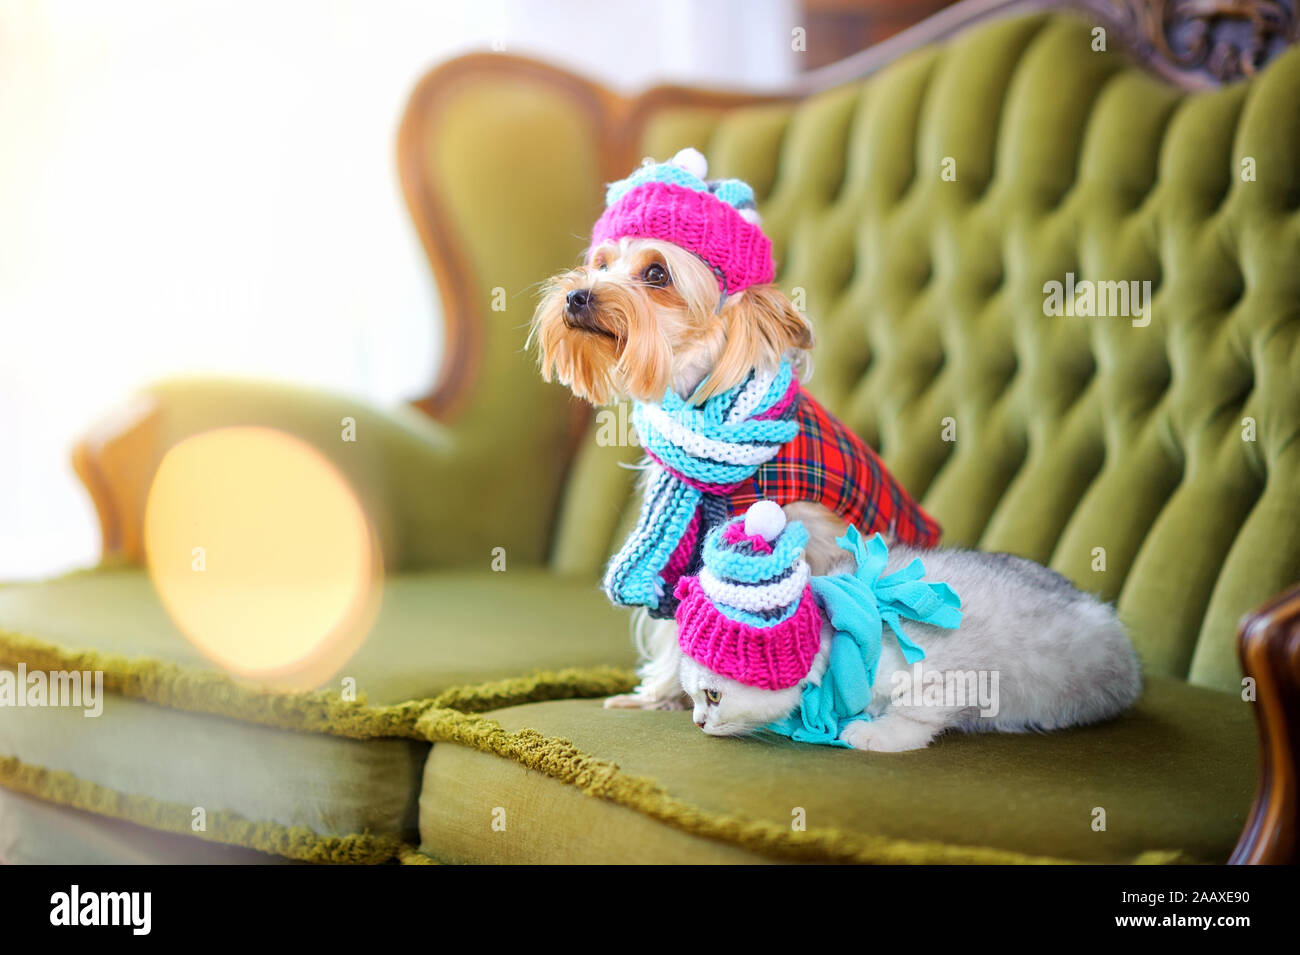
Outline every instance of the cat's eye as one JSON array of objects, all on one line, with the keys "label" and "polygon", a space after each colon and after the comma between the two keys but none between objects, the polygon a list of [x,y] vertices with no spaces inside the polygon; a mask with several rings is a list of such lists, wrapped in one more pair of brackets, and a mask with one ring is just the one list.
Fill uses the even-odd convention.
[{"label": "cat's eye", "polygon": [[642,275],[643,281],[648,284],[653,286],[662,287],[667,285],[669,281],[669,274],[666,268],[662,265],[658,263],[653,263],[644,270]]},{"label": "cat's eye", "polygon": [[704,692],[706,700],[709,704],[716,704],[720,702],[721,696],[721,692],[710,689]]}]

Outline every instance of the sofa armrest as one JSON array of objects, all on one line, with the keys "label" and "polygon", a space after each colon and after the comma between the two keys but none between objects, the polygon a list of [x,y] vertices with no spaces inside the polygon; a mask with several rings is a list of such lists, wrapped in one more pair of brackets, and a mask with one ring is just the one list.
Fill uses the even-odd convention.
[{"label": "sofa armrest", "polygon": [[96,506],[105,561],[137,564],[143,561],[143,528],[146,503],[153,478],[167,450],[186,438],[211,429],[233,426],[260,426],[285,432],[309,444],[338,468],[363,505],[377,533],[386,567],[394,570],[438,566],[489,566],[492,547],[514,543],[501,538],[501,515],[527,503],[501,500],[497,489],[466,475],[456,434],[413,408],[378,410],[357,399],[290,385],[226,379],[193,379],[162,382],[146,389],[93,427],[73,449],[73,465]]},{"label": "sofa armrest", "polygon": [[1256,718],[1260,739],[1260,779],[1251,815],[1230,860],[1233,864],[1293,864],[1300,860],[1300,583],[1244,618],[1239,628],[1238,651],[1244,674],[1255,681]]}]

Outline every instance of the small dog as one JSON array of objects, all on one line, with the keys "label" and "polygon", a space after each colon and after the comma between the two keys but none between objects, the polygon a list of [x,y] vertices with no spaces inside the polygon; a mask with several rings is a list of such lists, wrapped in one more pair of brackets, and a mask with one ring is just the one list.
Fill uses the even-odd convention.
[{"label": "small dog", "polygon": [[[771,452],[744,480],[707,483],[679,473],[650,451],[642,483],[644,524],[658,520],[650,510],[663,494],[705,488],[698,507],[704,525],[685,527],[673,559],[662,546],[652,569],[653,592],[630,598],[606,580],[612,599],[638,608],[632,627],[642,661],[637,690],[605,701],[609,707],[683,709],[675,624],[670,615],[674,578],[699,560],[690,548],[711,524],[761,498],[776,500],[811,533],[806,556],[813,573],[825,573],[842,555],[835,541],[852,522],[865,533],[882,532],[897,540],[926,547],[938,541],[939,528],[891,477],[872,451],[797,385],[809,373],[813,331],[808,321],[773,283],[770,244],[760,229],[751,189],[737,180],[706,181],[707,164],[696,150],[684,150],[667,163],[647,163],[632,176],[609,187],[606,212],[596,226],[585,265],[556,276],[545,287],[529,333],[539,350],[543,378],[557,377],[578,396],[598,406],[620,398],[632,398],[648,416],[670,431],[684,414],[725,401],[749,401],[746,382],[766,382],[787,365],[795,379],[782,399],[779,381],[769,393],[773,407],[736,426],[754,429],[777,418],[799,422],[798,435],[787,442],[740,440],[721,446],[703,433],[678,436],[669,451],[703,447],[694,463],[705,469],[735,460],[752,461]],[[655,417],[669,399],[679,399],[678,414]],[[667,492],[662,487],[665,469],[681,480]]]}]

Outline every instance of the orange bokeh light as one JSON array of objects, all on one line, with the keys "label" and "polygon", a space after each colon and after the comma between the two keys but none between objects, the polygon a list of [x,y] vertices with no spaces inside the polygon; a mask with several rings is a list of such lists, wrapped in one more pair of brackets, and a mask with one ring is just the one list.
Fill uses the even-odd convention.
[{"label": "orange bokeh light", "polygon": [[333,676],[359,648],[373,624],[382,591],[382,558],[373,527],[355,493],[337,469],[314,448],[285,433],[258,427],[230,427],[187,437],[168,451],[154,476],[145,511],[144,540],[148,569],[161,602],[185,637],[208,658],[233,674],[287,690],[311,689]]}]

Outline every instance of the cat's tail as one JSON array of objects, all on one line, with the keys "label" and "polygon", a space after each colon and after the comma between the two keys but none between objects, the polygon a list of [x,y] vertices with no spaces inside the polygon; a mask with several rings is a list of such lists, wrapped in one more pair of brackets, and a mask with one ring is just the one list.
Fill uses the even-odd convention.
[{"label": "cat's tail", "polygon": [[1075,691],[1064,695],[1073,704],[1060,711],[1060,722],[1054,728],[1091,724],[1114,718],[1132,706],[1142,693],[1143,685],[1140,662],[1127,632],[1113,606],[1086,594],[1082,594],[1071,611],[1080,637],[1074,644],[1078,664],[1069,677]]}]

